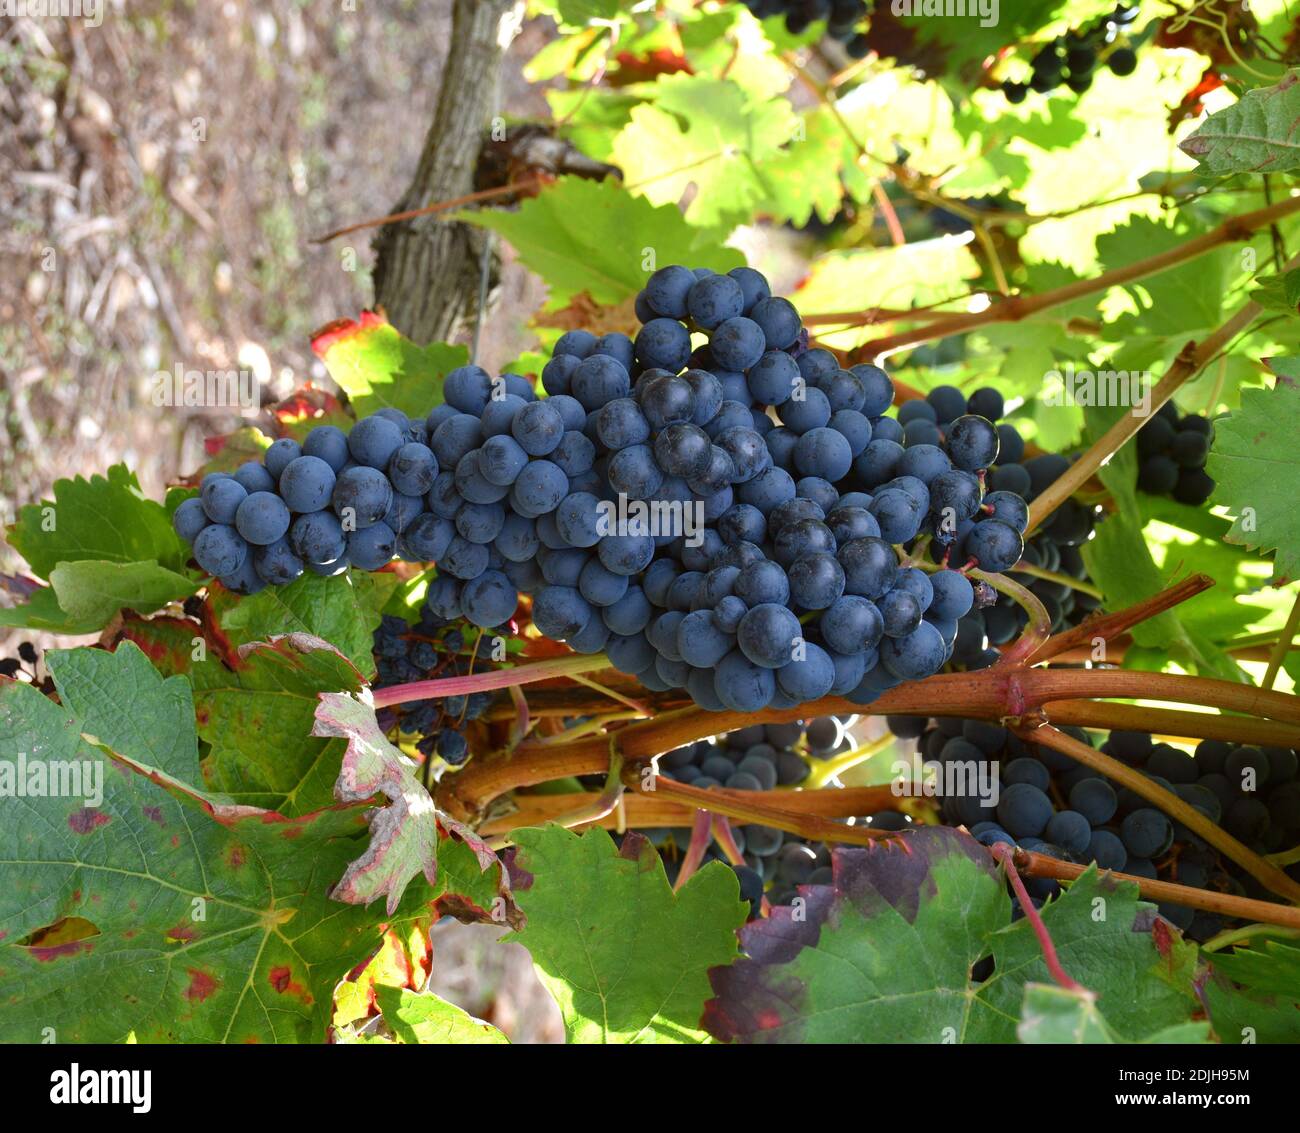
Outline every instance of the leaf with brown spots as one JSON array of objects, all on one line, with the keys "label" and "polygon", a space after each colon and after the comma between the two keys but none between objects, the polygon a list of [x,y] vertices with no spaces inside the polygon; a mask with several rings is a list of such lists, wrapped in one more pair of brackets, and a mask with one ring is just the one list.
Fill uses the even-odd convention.
[{"label": "leaf with brown spots", "polygon": [[[201,790],[193,710],[184,678],[162,678],[135,645],[125,642],[114,652],[86,649],[47,655],[62,704],[19,682],[0,686],[0,773],[37,768],[61,793],[0,797],[0,1041],[40,1041],[49,1027],[59,1042],[181,1041],[296,1042],[324,1040],[334,985],[374,950],[380,940],[382,911],[332,902],[329,892],[364,845],[367,802],[349,802],[295,817],[244,805]],[[448,838],[438,888],[416,883],[386,924],[403,925],[427,914],[430,903],[462,882],[475,901],[492,904],[485,891],[502,892],[499,863],[484,874],[472,849]],[[62,941],[59,925],[77,918],[92,924],[99,934]]]}]

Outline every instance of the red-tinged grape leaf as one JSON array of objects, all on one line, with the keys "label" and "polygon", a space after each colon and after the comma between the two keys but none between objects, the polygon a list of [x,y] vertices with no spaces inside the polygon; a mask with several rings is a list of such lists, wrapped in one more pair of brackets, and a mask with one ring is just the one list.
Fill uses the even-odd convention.
[{"label": "red-tinged grape leaf", "polygon": [[431,958],[427,918],[406,927],[405,933],[390,929],[383,934],[382,943],[372,956],[335,989],[332,1025],[337,1028],[356,1023],[376,1013],[375,989],[380,986],[418,990],[427,980]]},{"label": "red-tinged grape leaf", "polygon": [[73,622],[103,628],[123,609],[149,613],[193,594],[199,587],[199,580],[168,569],[153,560],[127,563],[101,560],[79,560],[59,563],[49,575],[59,606]]},{"label": "red-tinged grape leaf", "polygon": [[204,438],[204,450],[208,457],[202,467],[189,479],[196,486],[204,475],[213,472],[233,472],[248,461],[261,461],[272,440],[256,426],[244,426],[228,434]]},{"label": "red-tinged grape leaf", "polygon": [[[1096,996],[1085,989],[1066,989],[1056,985],[1030,983],[1026,987],[1016,1034],[1020,1042],[1026,1044],[1078,1045],[1089,1044],[1121,1044],[1127,1041],[1114,1032],[1098,1009]],[[1199,1044],[1211,1041],[1208,1021],[1179,1023],[1159,1030],[1142,1038],[1143,1043],[1174,1044]]]},{"label": "red-tinged grape leaf", "polygon": [[422,347],[406,338],[380,314],[365,310],[359,320],[341,319],[317,331],[312,338],[312,350],[321,358],[331,377],[348,396],[359,418],[386,407],[396,408],[412,417],[423,419],[433,407],[442,403],[442,382],[448,372],[468,362],[468,347],[437,342]]},{"label": "red-tinged grape leaf", "polygon": [[[321,694],[312,734],[340,738],[347,742],[333,794],[342,802],[366,800],[382,795],[390,802],[369,814],[370,838],[366,852],[350,864],[331,894],[336,900],[364,906],[385,895],[388,914],[393,915],[410,880],[422,874],[431,887],[439,880],[439,843],[445,837],[460,843],[476,859],[480,873],[500,868],[495,854],[473,831],[441,812],[413,772],[415,764],[391,744],[378,725],[368,691],[359,697],[346,692]],[[516,920],[504,878],[486,906],[468,894],[464,908],[452,897],[442,911],[462,919]]]},{"label": "red-tinged grape leaf", "polygon": [[1300,420],[1300,359],[1270,359],[1270,365],[1278,375],[1274,389],[1242,389],[1240,409],[1216,421],[1213,442],[1206,469],[1217,485],[1211,499],[1236,517],[1226,539],[1232,543],[1275,554],[1273,583],[1280,587],[1300,577],[1300,512],[1295,502],[1300,493],[1300,449],[1296,443],[1296,422]]},{"label": "red-tinged grape leaf", "polygon": [[869,847],[833,850],[833,884],[799,888],[801,903],[773,908],[771,917],[747,924],[739,933],[746,958],[710,974],[715,996],[706,1006],[703,1025],[721,1041],[793,1043],[868,1042],[967,1042],[1002,1031],[1004,1042],[1015,1015],[1001,1016],[971,991],[970,968],[988,949],[988,936],[1009,923],[1010,903],[985,850],[973,840],[949,828],[932,827]]},{"label": "red-tinged grape leaf", "polygon": [[377,1002],[386,1024],[402,1043],[428,1045],[494,1045],[509,1044],[506,1036],[494,1026],[472,1016],[461,1008],[429,992],[418,992],[402,987],[377,986],[375,990]]},{"label": "red-tinged grape leaf", "polygon": [[[754,1042],[1012,1042],[1026,985],[1051,979],[1028,920],[1010,923],[1010,901],[985,852],[971,837],[948,827],[926,827],[869,848],[837,848],[833,853],[833,884],[799,888],[803,905],[778,907],[770,918],[747,925],[740,934],[747,958],[711,975],[716,996],[706,1007],[704,1023],[718,1039]],[[1197,1005],[1191,988],[1195,952],[1162,920],[1154,928],[1151,907],[1137,904],[1137,886],[1100,882],[1094,868],[1042,912],[1065,971],[1093,993],[1115,1032],[1128,1041],[1188,1020]],[[990,978],[972,983],[971,966],[991,954],[995,965]]]},{"label": "red-tinged grape leaf", "polygon": [[277,404],[272,411],[279,435],[289,437],[301,443],[312,429],[324,425],[332,425],[347,433],[355,421],[335,394],[309,383],[297,389],[287,398]]},{"label": "red-tinged grape leaf", "polygon": [[[695,194],[685,212],[688,222],[700,228],[723,228],[750,221],[755,211],[765,206],[770,193],[763,176],[765,162],[783,157],[783,146],[793,137],[798,120],[786,99],[754,99],[737,83],[705,76],[675,75],[663,77],[654,84],[654,100],[631,110],[631,121],[615,139],[610,160],[622,169],[627,184],[640,186],[638,191],[656,205],[676,205],[693,186]],[[660,264],[675,262],[659,251]]]},{"label": "red-tinged grape leaf", "polygon": [[1203,992],[1215,1032],[1224,1044],[1248,1042],[1300,1043],[1300,949],[1290,942],[1265,940],[1255,946],[1209,956],[1211,967]]},{"label": "red-tinged grape leaf", "polygon": [[202,627],[199,623],[188,618],[165,615],[149,618],[126,612],[117,629],[116,642],[130,641],[142,650],[153,665],[165,676],[188,674],[192,668],[206,653],[207,648]]},{"label": "red-tinged grape leaf", "polygon": [[[346,803],[294,818],[233,803],[190,786],[198,780],[198,755],[187,681],[161,677],[136,646],[126,642],[115,652],[87,649],[47,654],[61,704],[18,682],[0,686],[0,776],[10,771],[32,785],[40,775],[57,788],[0,798],[0,1041],[118,1042],[319,1041],[325,1037],[334,985],[375,950],[382,932],[376,912],[331,901],[329,890],[364,843],[367,803]],[[426,915],[430,900],[470,899],[451,887],[466,880],[465,894],[504,889],[499,862],[484,874],[467,846],[447,840],[451,868],[443,869],[438,887],[415,886],[389,926],[401,926]]]},{"label": "red-tinged grape leaf", "polygon": [[344,750],[342,740],[315,737],[312,732],[320,694],[361,690],[364,676],[330,644],[309,634],[291,634],[241,646],[235,655],[237,665],[233,668],[210,656],[191,671],[198,735],[211,746],[203,765],[204,785],[239,802],[297,816],[330,805]]},{"label": "red-tinged grape leaf", "polygon": [[389,571],[373,572],[350,570],[335,577],[323,577],[307,571],[288,586],[269,586],[245,598],[228,591],[214,592],[211,601],[220,626],[234,647],[280,634],[296,631],[325,639],[336,648],[368,679],[374,677],[373,634],[381,619],[383,609],[401,579]]},{"label": "red-tinged grape leaf", "polygon": [[1291,69],[1276,85],[1248,90],[1239,101],[1208,116],[1178,147],[1199,163],[1202,172],[1208,175],[1221,175],[1237,173],[1276,173],[1300,168],[1300,72]]},{"label": "red-tinged grape leaf", "polygon": [[542,981],[560,1006],[569,1043],[695,1043],[708,1041],[698,1019],[709,990],[707,970],[732,961],[737,954],[735,931],[746,918],[734,872],[720,862],[707,865],[674,895],[657,852],[643,835],[627,834],[620,851],[605,830],[593,827],[581,836],[555,825],[513,832],[516,849],[511,866],[517,902],[528,919],[526,926],[507,937],[528,948]]},{"label": "red-tinged grape leaf", "polygon": [[[509,241],[525,265],[549,284],[551,305],[561,306],[583,291],[601,305],[616,305],[636,294],[654,268],[675,263],[688,263],[722,272],[744,264],[744,257],[688,224],[675,202],[656,205],[644,196],[635,196],[613,179],[598,182],[567,175],[511,211],[492,209],[457,213],[455,219],[493,229]],[[646,249],[653,249],[655,261],[647,266]]]},{"label": "red-tinged grape leaf", "polygon": [[100,560],[123,564],[155,561],[171,571],[183,571],[189,552],[172,529],[165,507],[143,495],[135,475],[120,463],[109,468],[106,476],[56,480],[53,499],[20,508],[16,522],[8,528],[8,540],[25,558],[39,578],[48,579],[60,563]]}]

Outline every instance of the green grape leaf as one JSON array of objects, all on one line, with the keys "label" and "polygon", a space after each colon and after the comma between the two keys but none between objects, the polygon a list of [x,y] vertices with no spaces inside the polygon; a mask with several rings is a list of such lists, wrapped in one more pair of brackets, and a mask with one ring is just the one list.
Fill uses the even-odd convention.
[{"label": "green grape leaf", "polygon": [[563,26],[569,28],[580,28],[592,23],[610,23],[627,16],[639,0],[537,0],[534,6],[537,13],[551,15]]},{"label": "green grape leaf", "polygon": [[376,985],[375,998],[386,1024],[402,1042],[410,1044],[435,1045],[493,1045],[508,1044],[508,1039],[496,1027],[472,1016],[461,1008],[429,992],[418,993],[409,989]]},{"label": "green grape leaf", "polygon": [[[979,268],[968,246],[947,238],[935,238],[903,246],[831,252],[814,259],[806,278],[792,297],[802,314],[835,314],[848,311],[870,311],[873,307],[904,308],[936,304],[964,293],[967,281],[979,275]],[[826,345],[848,349],[880,334],[880,327],[870,325],[838,330],[830,324],[817,327],[817,338]]]},{"label": "green grape leaf", "polygon": [[468,347],[443,343],[419,345],[406,338],[381,315],[365,310],[359,320],[343,319],[332,323],[313,334],[312,349],[321,358],[332,379],[348,395],[359,418],[386,407],[397,408],[411,417],[423,419],[433,407],[442,403],[442,381],[448,372],[468,362]]},{"label": "green grape leaf", "polygon": [[362,674],[330,645],[308,634],[291,634],[241,646],[230,665],[211,657],[193,666],[191,676],[199,736],[210,745],[203,769],[206,786],[240,803],[275,810],[290,816],[302,815],[330,805],[344,750],[343,741],[311,735],[320,694],[344,690],[358,693],[364,685]]},{"label": "green grape leaf", "polygon": [[[1123,286],[1137,310],[1115,320],[1106,333],[1124,338],[1141,335],[1178,338],[1180,345],[1201,329],[1215,327],[1222,321],[1224,296],[1227,291],[1227,275],[1234,252],[1221,248]],[[1154,221],[1145,217],[1133,217],[1126,223],[1099,237],[1096,243],[1097,254],[1106,270],[1122,267],[1172,249],[1204,231],[1204,226],[1192,226],[1184,222]]]},{"label": "green grape leaf", "polygon": [[1279,375],[1274,389],[1243,389],[1239,411],[1218,420],[1206,469],[1217,485],[1211,499],[1236,516],[1227,541],[1264,552],[1275,552],[1274,584],[1280,586],[1294,580],[1300,571],[1300,511],[1294,504],[1300,492],[1300,449],[1296,447],[1295,422],[1300,419],[1300,383],[1295,372],[1300,359],[1274,359],[1271,364]]},{"label": "green grape leaf", "polygon": [[824,222],[830,222],[839,211],[844,194],[840,159],[843,149],[843,137],[839,126],[829,112],[820,109],[802,117],[798,134],[785,148],[763,162],[759,173],[769,195],[763,209],[776,221],[793,223],[799,227],[806,226],[814,211]]},{"label": "green grape leaf", "polygon": [[1300,313],[1300,269],[1294,269],[1283,274],[1272,274],[1260,277],[1257,286],[1251,291],[1251,298],[1266,310],[1284,311],[1293,315]]},{"label": "green grape leaf", "polygon": [[38,577],[48,579],[59,563],[93,560],[130,564],[154,560],[171,571],[182,571],[190,553],[172,529],[166,508],[143,495],[135,475],[124,465],[113,465],[104,476],[56,480],[53,499],[20,508],[17,521],[8,530],[10,544],[22,554]]},{"label": "green grape leaf", "polygon": [[26,603],[8,608],[0,608],[0,627],[25,628],[69,635],[87,634],[103,627],[96,617],[73,618],[59,606],[57,597],[53,588],[41,586],[31,591]]},{"label": "green grape leaf", "polygon": [[1211,978],[1205,982],[1204,992],[1214,1030],[1224,1043],[1251,1042],[1300,1043],[1300,949],[1290,942],[1265,940],[1257,945],[1211,956]]},{"label": "green grape leaf", "polygon": [[655,204],[676,204],[692,185],[696,192],[686,211],[687,221],[702,228],[731,226],[749,221],[768,196],[762,171],[765,162],[777,157],[795,130],[797,118],[786,99],[755,100],[736,83],[702,76],[673,75],[657,80],[653,102],[631,110],[631,121],[614,142],[611,160],[623,170],[625,180]]},{"label": "green grape leaf", "polygon": [[[1098,1009],[1096,997],[1085,989],[1067,989],[1054,985],[1032,983],[1026,985],[1017,1037],[1021,1043],[1069,1045],[1123,1043],[1128,1041],[1116,1035]],[[1147,1043],[1199,1044],[1210,1042],[1210,1028],[1206,1021],[1180,1023],[1158,1030],[1139,1041]]]},{"label": "green grape leaf", "polygon": [[[1025,918],[1010,924],[1010,901],[984,849],[967,835],[947,827],[924,827],[869,848],[837,848],[832,853],[833,884],[800,887],[800,905],[775,908],[771,917],[748,924],[740,934],[746,958],[710,974],[716,996],[706,1006],[704,1025],[719,1039],[752,1042],[1012,1042],[1026,985],[1050,978],[1032,927]],[[1153,931],[1151,907],[1137,903],[1137,887],[1102,881],[1093,868],[1042,913],[1066,973],[1092,991],[1114,1030],[1128,1040],[1189,1019],[1196,1006],[1191,980],[1195,949],[1183,945],[1163,921]],[[994,972],[980,984],[971,983],[971,966],[991,952]]]},{"label": "green grape leaf", "polygon": [[[1053,941],[1062,968],[1074,980],[1096,994],[1098,1006],[1113,1031],[1128,1041],[1139,1041],[1151,1032],[1188,1022],[1199,1006],[1192,988],[1197,948],[1185,942],[1167,922],[1156,918],[1154,907],[1140,901],[1137,885],[1101,875],[1094,865],[1042,910],[1042,920]],[[991,937],[995,973],[979,988],[978,995],[998,1012],[1013,1013],[1021,1003],[1026,983],[1045,982],[1050,976],[1031,926],[1024,919]]]},{"label": "green grape leaf", "polygon": [[394,573],[350,570],[346,574],[327,578],[308,571],[288,586],[268,586],[254,595],[242,598],[227,592],[212,599],[220,624],[234,646],[265,639],[275,634],[301,632],[325,639],[347,657],[368,680],[376,673],[373,655],[373,633],[381,621],[382,611],[401,581]]},{"label": "green grape leaf", "polygon": [[1276,173],[1300,168],[1300,72],[1291,69],[1276,85],[1248,90],[1239,101],[1207,117],[1178,147],[1199,163],[1203,172],[1215,175],[1239,173]]},{"label": "green grape leaf", "polygon": [[731,5],[712,12],[706,12],[701,8],[692,9],[690,20],[681,24],[680,33],[683,54],[695,73],[723,74],[757,98],[770,98],[780,95],[790,87],[793,77],[792,71],[764,34],[763,25],[740,5]]},{"label": "green grape leaf", "polygon": [[[682,262],[722,272],[744,264],[743,256],[690,227],[674,203],[655,206],[647,198],[635,196],[613,180],[597,182],[568,175],[546,188],[537,197],[524,201],[516,211],[484,210],[457,214],[456,219],[494,229],[510,242],[526,265],[550,285],[552,305],[560,305],[583,291],[601,305],[617,305],[635,294],[656,267]],[[647,261],[647,252],[653,252],[653,262]]]},{"label": "green grape leaf", "polygon": [[[330,890],[364,842],[369,802],[338,805],[296,818],[236,805],[191,786],[200,776],[188,681],[180,676],[162,678],[133,643],[114,651],[83,649],[46,655],[61,700],[57,704],[30,685],[6,681],[0,689],[0,779],[25,782],[24,794],[6,791],[0,799],[0,997],[0,1040],[80,1042],[306,1042],[324,1039],[334,985],[378,947],[380,914],[330,900]],[[422,915],[431,899],[465,916],[490,888],[509,896],[498,862],[485,862],[453,833],[441,845],[454,868],[441,870],[437,887],[416,886],[390,924]],[[468,880],[464,896],[453,888]]]},{"label": "green grape leaf", "polygon": [[148,613],[188,596],[198,590],[199,582],[161,566],[157,561],[124,563],[100,560],[79,560],[59,563],[49,575],[60,608],[65,611],[70,621],[80,624],[93,624],[97,628],[105,626],[122,608]]},{"label": "green grape leaf", "polygon": [[541,978],[561,1009],[569,1043],[694,1043],[708,1040],[698,1023],[708,993],[708,968],[730,962],[737,954],[735,931],[746,919],[734,873],[722,864],[708,864],[674,895],[657,852],[643,836],[629,833],[619,851],[606,831],[595,827],[580,836],[559,826],[515,831],[516,850],[511,868],[517,901],[528,921],[525,927],[508,936],[528,949]]}]

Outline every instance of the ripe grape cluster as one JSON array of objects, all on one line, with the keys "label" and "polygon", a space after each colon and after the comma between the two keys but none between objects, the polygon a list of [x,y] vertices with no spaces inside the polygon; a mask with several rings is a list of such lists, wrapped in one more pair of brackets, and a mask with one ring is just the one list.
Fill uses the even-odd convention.
[{"label": "ripe grape cluster", "polygon": [[[1023,532],[1027,522],[1027,503],[1032,502],[1069,468],[1069,459],[1052,453],[1025,458],[1025,440],[1010,422],[996,424],[998,447],[996,462],[985,479],[989,490],[982,500],[981,515],[1008,522]],[[1095,524],[1096,508],[1067,498],[1037,533],[1023,545],[1018,561],[1079,580],[1086,580],[1086,569],[1079,549],[1090,537]],[[943,385],[933,388],[923,401],[906,402],[899,410],[906,444],[931,443],[964,414],[974,414],[993,422],[1000,422],[1005,408],[1001,394],[991,387],[976,389],[968,397],[955,387]],[[997,646],[1008,645],[1025,627],[1028,613],[1008,595],[999,593],[993,603],[979,603],[960,619],[952,660],[968,670],[986,667],[998,659]],[[1096,599],[1062,581],[1042,579],[1005,568],[1010,577],[1028,588],[1043,604],[1055,630],[1081,618],[1097,607]],[[981,557],[982,545],[970,546],[974,517],[959,521],[954,531],[938,531],[932,542],[932,557],[943,564]]]},{"label": "ripe grape cluster", "polygon": [[1111,14],[1085,27],[1074,29],[1044,45],[1030,58],[1031,76],[1027,82],[1003,81],[1000,89],[1013,105],[1023,102],[1029,91],[1048,93],[1062,85],[1076,94],[1082,94],[1091,86],[1099,59],[1104,55],[1106,66],[1117,76],[1128,76],[1136,70],[1137,54],[1127,45],[1112,46],[1120,35],[1139,15],[1139,7],[1120,3]]},{"label": "ripe grape cluster", "polygon": [[[1172,820],[1131,789],[1116,787],[1099,773],[1054,750],[1023,741],[1003,727],[983,721],[890,716],[887,722],[896,736],[917,739],[921,758],[940,765],[997,763],[999,789],[996,803],[968,791],[942,800],[944,820],[965,826],[985,846],[1003,842],[1052,857],[1195,887],[1257,896],[1259,886],[1184,825]],[[1193,754],[1141,732],[1115,730],[1100,747],[1102,751],[1135,768],[1259,853],[1274,853],[1300,841],[1300,787],[1297,753],[1287,748],[1240,746],[1212,740],[1201,741]],[[1164,902],[1158,911],[1196,940],[1207,939],[1222,927],[1220,917]],[[1036,901],[1057,893],[1057,882],[1034,878],[1026,883]],[[1094,740],[1085,730],[1066,726],[1062,730],[1090,745]]]},{"label": "ripe grape cluster", "polygon": [[[843,721],[830,716],[778,725],[756,725],[681,748],[661,756],[657,765],[662,776],[697,787],[760,791],[797,786],[809,776],[809,760],[826,759],[851,745]],[[733,836],[744,857],[744,865],[732,864],[739,879],[742,898],[751,902],[751,916],[758,916],[764,892],[772,904],[786,904],[794,898],[797,885],[831,883],[830,848],[769,826],[732,821]],[[670,881],[675,880],[690,833],[683,830],[654,829],[645,832],[661,850]],[[909,818],[892,810],[852,820],[884,829],[901,830],[911,823]],[[706,851],[704,861],[727,860],[715,846]]]},{"label": "ripe grape cluster", "polygon": [[1195,506],[1203,505],[1214,491],[1215,483],[1205,470],[1214,428],[1210,420],[1199,414],[1180,415],[1172,402],[1166,402],[1137,435],[1139,460],[1138,487],[1144,492],[1155,495],[1170,495],[1179,502]]},{"label": "ripe grape cluster", "polygon": [[774,16],[783,16],[786,29],[791,35],[801,35],[819,20],[827,20],[827,36],[842,43],[850,57],[860,59],[869,54],[870,46],[862,26],[868,14],[869,4],[864,0],[743,0],[744,4],[756,18],[763,19]]},{"label": "ripe grape cluster", "polygon": [[[682,688],[709,710],[791,707],[834,693],[866,705],[892,686],[936,673],[952,655],[960,621],[975,606],[975,591],[960,567],[1007,571],[1023,556],[1027,506],[1013,489],[985,492],[986,475],[1015,429],[995,427],[1002,399],[991,389],[966,397],[949,386],[889,417],[894,383],[875,365],[842,369],[829,351],[810,348],[798,311],[749,267],[720,274],[673,265],[654,272],[635,302],[642,325],[636,336],[565,332],[541,375],[545,398],[515,374],[496,379],[477,366],[458,367],[444,379],[444,401],[420,421],[388,407],[358,421],[350,433],[320,425],[303,440],[277,439],[261,461],[205,477],[199,495],[179,505],[173,520],[201,567],[241,594],[291,581],[307,569],[330,575],[348,568],[381,569],[395,556],[438,565],[426,601],[436,617],[492,629],[514,617],[521,592],[530,596],[536,629],[582,653],[606,651],[613,665],[654,691]],[[927,537],[940,570],[899,557]]]}]

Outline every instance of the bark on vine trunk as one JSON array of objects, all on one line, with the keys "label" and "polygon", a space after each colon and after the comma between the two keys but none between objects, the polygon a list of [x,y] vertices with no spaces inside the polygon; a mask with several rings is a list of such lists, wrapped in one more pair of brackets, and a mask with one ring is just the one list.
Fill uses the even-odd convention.
[{"label": "bark on vine trunk", "polygon": [[[516,19],[517,0],[454,0],[451,38],[434,117],[424,141],[418,167],[410,185],[391,211],[413,210],[470,193],[483,134],[497,108],[500,62]],[[376,238],[375,297],[397,329],[418,343],[452,339],[477,309],[484,232],[432,215],[383,227]],[[496,263],[491,272],[495,284]]]}]

